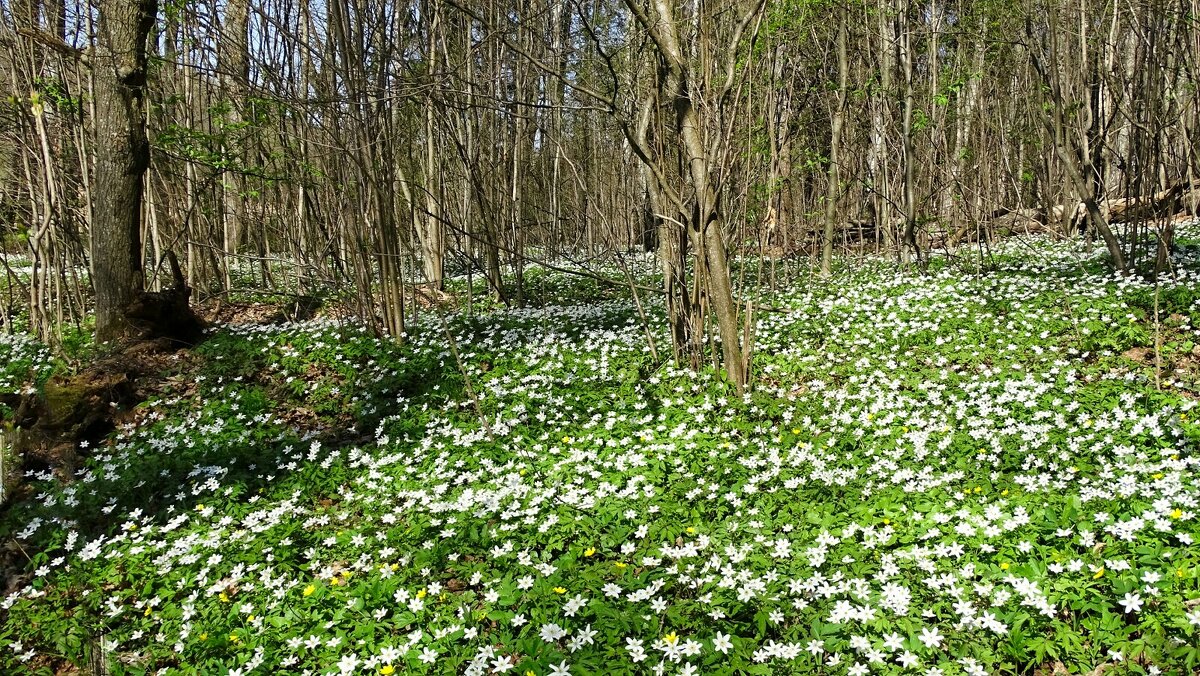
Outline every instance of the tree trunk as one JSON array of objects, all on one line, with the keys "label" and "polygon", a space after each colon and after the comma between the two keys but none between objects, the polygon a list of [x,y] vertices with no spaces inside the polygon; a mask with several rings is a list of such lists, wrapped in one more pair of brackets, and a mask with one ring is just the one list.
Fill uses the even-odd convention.
[{"label": "tree trunk", "polygon": [[844,125],[848,71],[847,42],[847,18],[843,9],[838,29],[836,49],[838,68],[838,90],[835,109],[832,116],[829,164],[827,171],[827,191],[824,208],[824,225],[821,260],[821,273],[827,276],[831,271],[837,202],[840,191],[840,158],[842,130]]},{"label": "tree trunk", "polygon": [[96,109],[95,217],[91,234],[92,276],[96,299],[96,340],[104,342],[121,337],[131,330],[124,312],[144,283],[140,229],[144,177],[150,161],[150,149],[145,127],[144,101],[147,63],[147,42],[157,14],[157,0],[111,0],[101,4],[98,41],[95,63]]},{"label": "tree trunk", "polygon": [[[739,394],[745,391],[748,365],[744,359],[738,322],[738,308],[733,296],[730,272],[723,231],[724,225],[700,114],[695,105],[692,88],[701,86],[696,66],[689,63],[682,49],[670,0],[653,0],[650,12],[632,0],[626,0],[626,4],[650,34],[663,63],[663,73],[658,86],[664,98],[672,103],[683,165],[680,169],[693,194],[690,217],[686,218],[688,237],[697,257],[694,283],[706,292],[716,317],[725,372]],[[728,49],[736,53],[739,35]],[[761,2],[755,7],[754,13],[763,11]],[[743,28],[755,14],[751,14],[742,23]],[[704,303],[698,308],[693,307],[692,312],[702,312]],[[643,162],[650,157],[643,151]],[[661,173],[661,163],[655,173]]]},{"label": "tree trunk", "polygon": [[[237,130],[243,120],[242,107],[247,105],[249,73],[248,27],[249,9],[248,0],[227,0],[218,48],[218,77],[223,103],[227,108],[224,123],[228,129]],[[237,261],[239,243],[243,236],[246,205],[242,196],[244,184],[243,172],[249,159],[245,156],[248,150],[235,140],[234,145],[226,144],[224,150],[234,168],[221,175],[222,221],[224,285],[226,290],[233,288],[230,269]],[[240,135],[239,131],[231,132]]]}]

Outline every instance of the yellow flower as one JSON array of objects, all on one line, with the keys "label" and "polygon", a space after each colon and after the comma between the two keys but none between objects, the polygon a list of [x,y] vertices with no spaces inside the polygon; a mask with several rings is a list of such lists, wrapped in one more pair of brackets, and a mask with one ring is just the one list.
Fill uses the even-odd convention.
[{"label": "yellow flower", "polygon": [[686,528],[686,533],[689,534],[695,534],[697,530],[693,527],[691,527],[690,526]]},{"label": "yellow flower", "polygon": [[332,576],[330,580],[330,585],[333,586],[338,586],[338,585],[342,584],[342,582],[340,578],[336,576]]},{"label": "yellow flower", "polygon": [[890,523],[891,523],[889,518],[885,518],[881,521],[885,525],[890,525]]},{"label": "yellow flower", "polygon": [[143,615],[148,617],[151,613],[152,609],[149,607],[147,607]]},{"label": "yellow flower", "polygon": [[567,590],[563,587],[554,587],[552,591],[555,593],[560,594],[565,594]]},{"label": "yellow flower", "polygon": [[1004,489],[1001,493],[1002,496],[1006,496],[1009,494],[1009,490],[1008,489]]},{"label": "yellow flower", "polygon": [[231,600],[226,592],[221,592],[219,595],[219,600],[222,602],[227,603]]},{"label": "yellow flower", "polygon": [[678,635],[674,632],[670,632],[663,637],[664,642],[670,645],[674,645],[678,640]]},{"label": "yellow flower", "polygon": [[982,488],[977,486],[977,487],[974,488],[974,493],[978,494],[979,493],[982,491]]},{"label": "yellow flower", "polygon": [[567,436],[564,436],[562,440],[563,444],[570,444],[572,441],[571,437]]},{"label": "yellow flower", "polygon": [[427,595],[427,590],[425,589],[421,589],[421,590],[417,592],[416,597],[419,599],[424,599]]},{"label": "yellow flower", "polygon": [[349,579],[352,575],[352,571],[346,570],[341,573],[342,577],[346,579]]},{"label": "yellow flower", "polygon": [[208,637],[208,636],[207,632],[204,632],[200,634],[198,638],[202,641],[206,641]]},{"label": "yellow flower", "polygon": [[241,642],[240,641],[241,639],[235,634],[230,633],[229,637],[229,641],[230,641],[236,644]]},{"label": "yellow flower", "polygon": [[257,616],[253,614],[250,614],[248,618],[248,622],[254,622],[257,618]]},{"label": "yellow flower", "polygon": [[531,670],[527,670],[524,675],[525,676],[536,676],[535,672]]},{"label": "yellow flower", "polygon": [[1182,517],[1183,513],[1181,509],[1177,508],[1170,513],[1170,517],[1174,519],[1178,519]]},{"label": "yellow flower", "polygon": [[801,431],[799,428],[794,428],[793,427],[792,432],[794,435],[799,435]]},{"label": "yellow flower", "polygon": [[1104,574],[1105,572],[1105,568],[1101,567],[1094,573],[1093,578],[1093,579],[1097,579],[1101,578]]},{"label": "yellow flower", "polygon": [[1175,571],[1177,577],[1182,578],[1185,576],[1185,570],[1182,568],[1180,568]]},{"label": "yellow flower", "polygon": [[617,561],[613,563],[618,569],[622,569],[626,568],[628,564],[625,563],[620,561]]},{"label": "yellow flower", "polygon": [[394,563],[390,565],[390,570],[393,572],[397,571],[399,567],[399,565],[395,563]]},{"label": "yellow flower", "polygon": [[206,507],[202,504],[198,504],[195,508],[196,511],[203,511]]},{"label": "yellow flower", "polygon": [[596,552],[595,548],[588,548],[584,550],[584,555],[585,557],[589,557],[594,556]]},{"label": "yellow flower", "polygon": [[303,592],[303,596],[307,597],[312,595],[316,589],[315,585],[310,584],[304,588]]},{"label": "yellow flower", "polygon": [[1156,473],[1152,475],[1153,480],[1154,479],[1162,479],[1164,475],[1163,473]]},{"label": "yellow flower", "polygon": [[1004,562],[1000,564],[1001,571],[1002,570],[1007,570],[1009,569],[1011,564],[1007,562]]},{"label": "yellow flower", "polygon": [[388,676],[394,673],[395,671],[394,667],[391,664],[383,666],[380,670],[380,674],[384,676]]}]

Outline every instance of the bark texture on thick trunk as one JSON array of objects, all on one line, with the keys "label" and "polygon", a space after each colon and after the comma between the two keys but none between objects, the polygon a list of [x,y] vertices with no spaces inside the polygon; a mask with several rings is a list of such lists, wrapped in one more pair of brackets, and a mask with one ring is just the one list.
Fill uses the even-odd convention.
[{"label": "bark texture on thick trunk", "polygon": [[95,62],[95,122],[96,144],[94,221],[91,234],[92,276],[96,299],[96,339],[103,342],[122,337],[131,330],[123,312],[144,284],[140,230],[144,177],[150,161],[150,149],[145,127],[145,88],[147,65],[147,40],[154,24],[157,8],[156,0],[108,0],[100,4],[98,45]]}]

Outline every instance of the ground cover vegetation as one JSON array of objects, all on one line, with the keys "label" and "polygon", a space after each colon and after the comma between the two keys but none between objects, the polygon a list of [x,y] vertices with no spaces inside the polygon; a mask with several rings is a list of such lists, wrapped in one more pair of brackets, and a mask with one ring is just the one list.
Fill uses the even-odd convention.
[{"label": "ground cover vegetation", "polygon": [[0,3],[0,516],[0,671],[16,673],[375,674],[1009,674],[1200,673],[1195,490],[1200,177],[1198,0],[1111,2],[947,0],[573,0],[322,0],[18,0]]},{"label": "ground cover vegetation", "polygon": [[[397,344],[352,321],[220,325],[167,371],[161,391],[83,460],[73,480],[31,471],[32,494],[2,516],[28,558],[3,600],[2,662],[10,673],[51,673],[60,664],[106,662],[113,673],[809,674],[1192,673],[1200,663],[1200,548],[1195,547],[1197,510],[1200,258],[1189,244],[1200,230],[1186,226],[1170,273],[1155,281],[1110,272],[1101,249],[1041,238],[999,245],[988,259],[934,258],[925,274],[873,256],[772,290],[748,267],[743,289],[774,309],[758,315],[754,387],[741,398],[714,368],[684,369],[651,358],[646,333],[669,342],[660,299],[648,299],[648,325],[627,290],[608,286],[601,300],[592,279],[535,269],[545,302],[531,307],[427,312]],[[39,387],[60,361],[34,340],[4,338],[3,393]],[[656,273],[648,258],[622,264],[648,285]]]}]

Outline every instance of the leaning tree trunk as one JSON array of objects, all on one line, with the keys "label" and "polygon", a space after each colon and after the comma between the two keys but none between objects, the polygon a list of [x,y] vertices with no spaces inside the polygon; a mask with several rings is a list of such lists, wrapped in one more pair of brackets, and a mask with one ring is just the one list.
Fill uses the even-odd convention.
[{"label": "leaning tree trunk", "polygon": [[109,341],[127,334],[131,328],[123,312],[143,286],[142,256],[140,226],[144,177],[150,161],[150,149],[145,127],[144,101],[147,65],[147,42],[157,14],[157,0],[108,0],[100,5],[99,33],[95,58],[95,112],[96,154],[94,187],[95,209],[91,233],[92,277],[96,300],[96,337],[98,341]]}]

